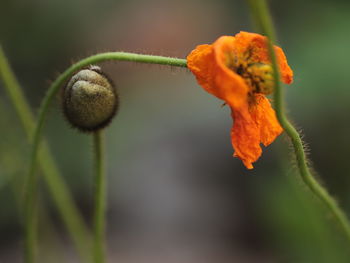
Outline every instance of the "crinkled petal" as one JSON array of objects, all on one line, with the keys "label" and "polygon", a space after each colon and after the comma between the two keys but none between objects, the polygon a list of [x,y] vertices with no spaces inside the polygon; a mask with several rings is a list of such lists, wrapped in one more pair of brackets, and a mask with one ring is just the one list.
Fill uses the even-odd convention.
[{"label": "crinkled petal", "polygon": [[282,132],[283,130],[278,121],[275,112],[267,98],[262,94],[255,94],[254,104],[250,106],[249,111],[245,111],[244,109],[238,110],[232,109],[232,116],[234,120],[234,124],[231,130],[231,139],[233,147],[235,150],[234,156],[239,157],[248,169],[252,169],[253,167],[252,163],[258,160],[261,155],[262,151],[260,144],[261,143],[267,146],[273,142]]},{"label": "crinkled petal", "polygon": [[[253,168],[252,164],[259,158],[262,152],[260,142],[266,146],[273,142],[279,134],[283,131],[277,119],[274,111],[268,99],[262,94],[254,94],[241,75],[237,74],[238,70],[238,65],[245,67],[252,63],[256,63],[271,64],[268,52],[266,37],[257,34],[245,32],[241,32],[235,36],[222,36],[211,45],[200,45],[187,56],[187,65],[196,77],[198,82],[206,91],[223,100],[230,106],[234,122],[231,132],[231,140],[235,151],[234,155],[242,160],[245,166],[249,169]],[[276,46],[275,49],[281,75],[282,81],[288,84],[293,81],[293,73],[288,64],[284,53],[282,49]]]},{"label": "crinkled petal", "polygon": [[216,87],[215,81],[216,71],[216,65],[214,62],[214,53],[212,45],[208,45],[200,45],[195,48],[187,57],[187,66],[195,76],[199,85],[200,85],[209,93],[217,97],[220,97],[219,92]]},{"label": "crinkled petal", "polygon": [[260,140],[266,147],[270,144],[281,134],[283,130],[278,121],[274,110],[271,105],[269,101],[264,95],[260,94],[255,94],[255,105],[250,106],[250,112],[252,119],[256,122],[257,126],[260,131]]},{"label": "crinkled petal", "polygon": [[293,73],[292,69],[288,65],[286,57],[283,51],[280,47],[276,46],[274,46],[275,50],[275,52],[279,66],[281,76],[281,80],[285,83],[287,84],[291,84],[293,81]]},{"label": "crinkled petal", "polygon": [[240,158],[244,164],[248,169],[253,169],[252,163],[256,161],[261,156],[262,152],[260,145],[260,131],[255,120],[253,120],[249,112],[245,111],[236,111],[232,109],[232,116],[234,120],[233,126],[231,130],[231,140],[233,147],[235,151],[233,156]]},{"label": "crinkled petal", "polygon": [[231,36],[222,36],[214,42],[213,46],[214,50],[215,58],[217,66],[217,73],[215,81],[216,85],[220,87],[220,95],[231,107],[236,108],[247,107],[247,102],[248,92],[249,88],[242,77],[236,73],[231,69],[228,66],[235,55],[233,51],[235,43],[235,38]]},{"label": "crinkled petal", "polygon": [[235,41],[234,37],[226,36],[222,36],[212,45],[200,45],[187,56],[187,66],[193,73],[195,75],[198,82],[206,91],[223,100],[233,108],[247,107],[247,101],[248,87],[242,78],[237,74],[227,67],[227,61],[231,58],[234,42]]},{"label": "crinkled petal", "polygon": [[[247,52],[251,52],[251,60],[260,63],[271,63],[270,61],[269,54],[267,46],[267,41],[266,37],[255,33],[241,31],[241,32],[235,35],[236,42],[235,43],[235,52],[238,54],[243,54]],[[285,55],[282,49],[278,46],[274,46],[282,80],[284,83],[288,84],[292,83],[293,79],[293,72],[289,66]]]}]

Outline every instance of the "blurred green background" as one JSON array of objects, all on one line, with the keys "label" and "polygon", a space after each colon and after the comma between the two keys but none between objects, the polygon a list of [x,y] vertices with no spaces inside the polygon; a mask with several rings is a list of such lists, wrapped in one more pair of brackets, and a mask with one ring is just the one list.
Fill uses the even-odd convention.
[{"label": "blurred green background", "polygon": [[[102,63],[103,68],[117,85],[121,100],[120,111],[107,131],[108,192],[108,255],[111,262],[223,263],[232,262],[350,262],[350,250],[345,238],[328,211],[303,185],[298,176],[287,138],[282,136],[264,152],[252,171],[247,171],[239,160],[231,157],[230,129],[232,122],[227,108],[220,108],[221,102],[202,90],[188,70],[124,62]],[[73,62],[91,54],[106,51],[126,51],[179,57],[183,58],[198,44],[211,43],[221,35],[233,35],[241,30],[254,31],[245,1],[186,0],[168,1],[153,0],[147,1],[106,1],[0,0],[0,41],[35,113],[51,81]],[[350,95],[348,67],[350,35],[350,4],[348,0],[280,1],[270,1],[279,41],[295,74],[295,82],[285,89],[289,115],[301,131],[310,153],[309,158],[324,183],[346,211],[350,215],[350,168],[348,164],[350,153]],[[0,262],[21,262],[21,238],[20,203],[23,192],[21,186],[28,164],[29,145],[15,111],[0,81]],[[93,187],[92,180],[92,138],[69,128],[60,111],[60,101],[58,97],[51,109],[45,132],[60,170],[71,189],[85,219],[91,224]],[[79,262],[76,252],[46,189],[46,184],[42,184],[41,198],[40,253],[41,262]]]}]

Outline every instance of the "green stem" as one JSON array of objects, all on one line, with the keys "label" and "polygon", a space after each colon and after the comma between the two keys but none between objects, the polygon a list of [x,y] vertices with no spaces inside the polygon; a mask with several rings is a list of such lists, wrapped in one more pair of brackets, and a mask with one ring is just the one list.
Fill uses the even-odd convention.
[{"label": "green stem", "polygon": [[4,87],[10,98],[13,104],[27,135],[29,141],[34,130],[35,126],[34,116],[33,115],[23,93],[17,80],[14,75],[7,60],[7,59],[5,54],[0,44],[0,76],[3,82]]},{"label": "green stem", "polygon": [[[25,238],[24,259],[26,263],[32,263],[36,262],[37,250],[37,216],[35,216],[37,213],[36,209],[37,209],[36,203],[37,195],[36,196],[37,190],[37,184],[33,182],[34,178],[32,180],[27,182],[28,186],[27,187],[27,193],[25,197]],[[34,194],[28,194],[32,192]]]},{"label": "green stem", "polygon": [[[39,163],[44,175],[45,180],[49,190],[64,222],[68,231],[71,236],[76,247],[83,262],[88,262],[89,258],[86,252],[90,247],[90,234],[86,225],[78,210],[72,197],[67,187],[58,170],[47,143],[44,141],[40,151],[39,152]],[[15,108],[16,112],[20,119],[27,137],[30,142],[35,128],[35,119],[29,105],[13,72],[12,71],[4,53],[0,45],[0,76],[4,84],[5,91],[7,92],[11,101]],[[36,239],[35,235],[30,238],[32,239]],[[28,248],[27,250],[32,250]]]},{"label": "green stem", "polygon": [[[60,88],[74,72],[86,66],[100,62],[109,60],[128,61],[157,64],[182,67],[186,67],[187,61],[184,59],[172,58],[159,56],[145,55],[122,52],[108,52],[91,56],[80,61],[72,65],[55,80],[50,87],[43,100],[39,111],[39,115],[37,125],[36,124],[31,153],[30,164],[28,176],[28,182],[35,184],[37,183],[38,176],[36,172],[36,160],[42,131],[49,106]],[[36,188],[28,185],[27,191],[28,195],[35,196],[34,189]],[[32,208],[33,204],[32,200],[29,200],[26,205],[30,207],[26,209],[28,211]],[[35,216],[35,213],[29,213],[28,217],[31,216]],[[30,218],[27,218],[28,221],[33,222]]]},{"label": "green stem", "polygon": [[93,134],[94,149],[95,159],[95,179],[94,202],[95,202],[94,207],[94,263],[105,263],[105,221],[106,199],[106,180],[104,158],[104,148],[103,131],[98,131]]},{"label": "green stem", "polygon": [[272,21],[267,4],[264,0],[248,0],[253,14],[262,31],[268,38],[268,47],[274,72],[274,82],[275,86],[274,97],[274,103],[277,117],[281,125],[291,140],[293,145],[299,171],[302,179],[309,188],[330,210],[350,241],[350,224],[346,215],[324,187],[316,180],[309,169],[302,141],[297,131],[290,122],[285,114],[283,90],[280,81],[280,75],[276,56],[274,51],[273,44],[276,38]]},{"label": "green stem", "polygon": [[[71,66],[64,72],[53,82],[45,96],[40,107],[38,121],[35,129],[33,142],[31,156],[30,166],[29,173],[28,177],[36,177],[35,173],[36,159],[40,140],[41,134],[48,109],[54,97],[62,86],[73,73],[82,68],[89,65],[104,61],[112,60],[125,61],[129,61],[145,63],[157,64],[181,67],[186,67],[188,62],[184,59],[147,55],[138,54],[122,52],[108,52],[91,56],[84,59],[76,63]],[[36,181],[35,179],[30,181]]]}]

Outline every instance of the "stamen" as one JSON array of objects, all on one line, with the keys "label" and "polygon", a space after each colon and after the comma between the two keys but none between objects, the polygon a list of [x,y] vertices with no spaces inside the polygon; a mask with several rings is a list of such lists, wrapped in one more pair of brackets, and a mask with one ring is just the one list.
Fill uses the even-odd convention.
[{"label": "stamen", "polygon": [[249,63],[250,55],[245,54],[241,57],[238,57],[232,54],[227,54],[226,61],[226,66],[239,75],[244,79],[246,83],[251,89],[251,93],[261,93],[267,95],[271,94],[273,91],[274,83],[273,78],[272,69],[271,65],[262,63]]}]

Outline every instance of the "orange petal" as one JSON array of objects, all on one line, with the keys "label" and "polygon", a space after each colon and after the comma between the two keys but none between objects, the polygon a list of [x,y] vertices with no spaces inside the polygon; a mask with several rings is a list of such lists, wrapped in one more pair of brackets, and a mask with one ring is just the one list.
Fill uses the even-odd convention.
[{"label": "orange petal", "polygon": [[262,153],[260,142],[267,146],[270,144],[281,134],[283,130],[278,121],[275,112],[267,98],[262,94],[255,94],[255,102],[249,107],[249,112],[243,109],[237,110],[232,109],[232,116],[234,120],[234,124],[231,130],[231,139],[233,147],[235,150],[234,156],[240,158],[248,169],[252,169],[253,167],[252,163],[258,160]]},{"label": "orange petal", "polygon": [[[262,152],[260,145],[262,143],[266,146],[273,142],[278,135],[283,131],[277,119],[274,111],[268,99],[262,94],[248,95],[249,89],[244,79],[234,71],[236,59],[246,59],[246,63],[262,63],[269,64],[270,62],[267,46],[267,38],[258,34],[245,32],[241,32],[234,37],[228,36],[221,37],[211,45],[200,45],[187,56],[187,66],[196,77],[197,81],[206,91],[223,100],[231,107],[234,122],[231,132],[231,136],[232,144],[235,150],[234,156],[240,158],[248,169],[253,169],[252,163],[256,161],[260,156]],[[292,82],[293,78],[293,73],[288,64],[283,50],[275,45],[275,50],[281,74],[282,81],[288,84]]]},{"label": "orange petal", "polygon": [[[250,50],[251,54],[251,60],[261,63],[271,63],[270,60],[267,45],[267,41],[266,37],[259,34],[241,31],[241,32],[235,35],[236,40],[235,45],[235,52],[238,54],[242,54]],[[282,80],[284,83],[289,84],[293,81],[293,72],[289,66],[285,55],[282,49],[278,46],[274,46]]]},{"label": "orange petal", "polygon": [[214,42],[213,46],[214,50],[215,57],[215,61],[217,65],[217,74],[215,80],[217,87],[219,87],[221,97],[232,107],[235,108],[247,107],[247,100],[248,92],[249,88],[242,77],[229,68],[228,65],[235,55],[233,51],[235,44],[235,38],[231,36],[222,36]]},{"label": "orange petal", "polygon": [[219,98],[219,93],[216,89],[215,81],[216,66],[214,62],[214,53],[212,45],[208,45],[200,45],[195,48],[187,57],[187,66],[195,76],[199,85],[200,85],[209,93]]},{"label": "orange petal", "polygon": [[222,36],[212,45],[201,45],[196,47],[187,57],[187,65],[188,67],[196,77],[198,82],[206,91],[227,102],[232,107],[236,108],[244,106],[247,107],[247,101],[248,87],[242,78],[237,74],[227,67],[227,61],[232,53],[235,37],[226,36]]},{"label": "orange petal", "polygon": [[262,151],[260,145],[260,131],[255,121],[250,116],[249,112],[245,111],[234,111],[232,108],[232,117],[234,118],[234,122],[233,126],[231,130],[231,139],[233,147],[235,151],[233,156],[240,158],[244,164],[248,169],[253,169],[252,163],[256,161],[261,155]]},{"label": "orange petal", "polygon": [[266,147],[270,144],[281,134],[283,130],[278,121],[274,110],[271,106],[270,102],[264,95],[260,94],[255,94],[255,105],[250,106],[250,113],[253,119],[256,123],[260,131],[260,140]]},{"label": "orange petal", "polygon": [[286,57],[283,51],[280,47],[276,46],[274,46],[275,50],[275,52],[279,66],[281,77],[281,79],[284,83],[289,84],[293,82],[293,73],[292,69],[288,65]]}]

